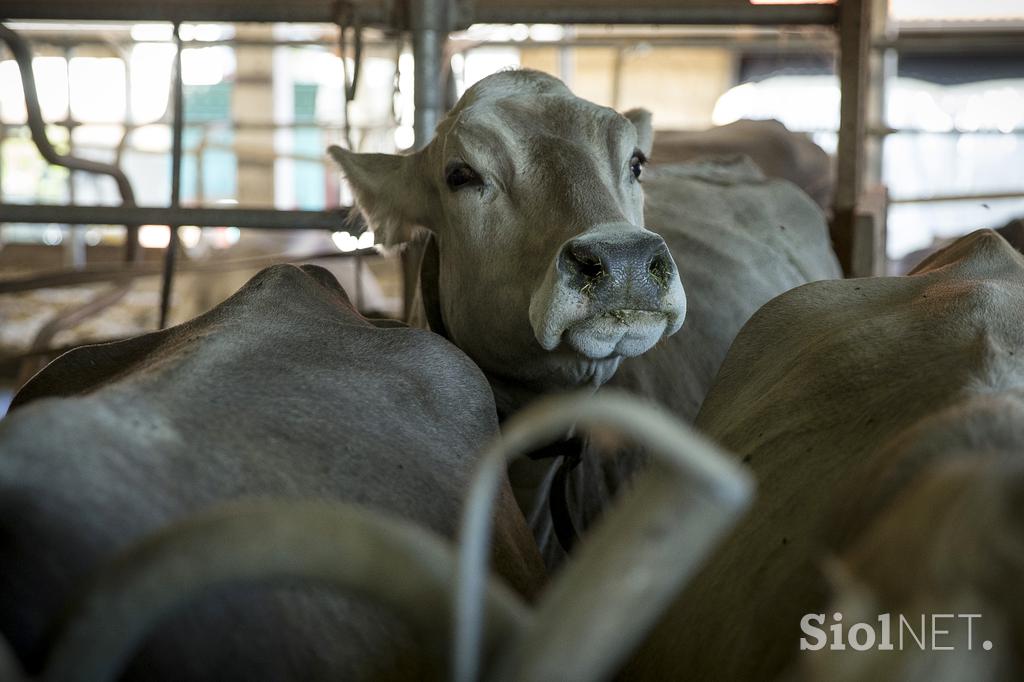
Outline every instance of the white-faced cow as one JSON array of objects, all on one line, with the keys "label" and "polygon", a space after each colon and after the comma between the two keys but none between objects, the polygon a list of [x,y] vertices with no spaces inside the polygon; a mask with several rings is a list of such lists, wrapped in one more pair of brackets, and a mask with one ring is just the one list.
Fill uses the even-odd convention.
[{"label": "white-faced cow", "polygon": [[[49,655],[60,616],[88,576],[131,542],[168,524],[226,501],[254,498],[346,500],[409,519],[447,538],[454,537],[463,493],[480,446],[497,434],[497,419],[490,388],[475,364],[436,334],[409,328],[378,328],[357,314],[331,274],[317,267],[276,266],[262,272],[226,302],[190,323],[130,340],[74,350],[50,364],[18,393],[11,414],[0,423],[0,628],[31,675]],[[328,590],[295,584],[276,588],[231,588],[183,609],[158,628],[128,667],[124,679],[187,680],[438,679],[446,673],[433,667],[401,622],[365,600],[339,597]],[[513,587],[530,596],[537,590],[544,568],[506,482],[498,505],[495,565]]]},{"label": "white-faced cow", "polygon": [[368,224],[390,244],[408,240],[418,225],[430,231],[436,243],[438,262],[436,281],[423,283],[423,298],[430,318],[485,371],[493,387],[500,412],[507,414],[539,394],[601,384],[610,378],[623,358],[639,355],[681,327],[685,314],[685,299],[674,262],[662,238],[645,228],[640,178],[652,140],[648,116],[637,113],[635,122],[612,110],[575,97],[558,79],[534,71],[510,71],[493,75],[472,86],[438,127],[436,137],[423,150],[407,156],[355,154],[333,146],[330,151],[346,175]]},{"label": "white-faced cow", "polygon": [[[1020,472],[1024,452],[1024,258],[992,230],[968,235],[924,262],[911,276],[811,283],[780,296],[761,308],[738,335],[695,424],[750,466],[759,481],[759,497],[746,520],[683,593],[630,666],[628,679],[670,679],[684,671],[691,680],[774,679],[797,657],[802,636],[813,646],[819,639],[800,625],[807,614],[822,614],[825,620],[808,622],[826,631],[827,648],[809,654],[805,671],[815,680],[1019,680],[1024,618],[1019,592],[1024,563]],[[849,645],[850,628],[862,621],[880,628],[878,617],[888,612],[894,620],[890,635],[897,637],[901,614],[928,643],[924,652],[904,634],[904,651],[855,651]],[[933,614],[982,614],[973,624],[973,648],[968,650],[967,621],[956,617],[938,621],[937,645],[954,651],[932,650]],[[831,553],[842,560],[832,572],[840,591],[830,606],[830,585],[822,564]],[[842,651],[831,650],[835,612],[841,613]],[[861,628],[855,634],[859,646],[869,639]]]},{"label": "white-faced cow", "polygon": [[[421,282],[427,322],[467,352],[489,376],[501,412],[507,414],[532,395],[581,385],[600,386],[623,364],[615,384],[661,402],[687,421],[692,420],[736,332],[758,307],[779,293],[808,281],[840,276],[822,212],[806,195],[786,181],[769,179],[747,160],[735,157],[642,170],[654,136],[649,113],[638,109],[623,115],[576,97],[559,81],[537,71],[510,71],[491,76],[474,85],[439,126],[437,136],[424,150],[408,156],[354,154],[333,146],[330,151],[345,173],[368,223],[390,243],[408,240],[417,225],[431,231],[436,250],[425,259]],[[577,520],[587,525],[635,468],[640,458],[628,457],[608,464],[619,471],[594,472],[590,463],[576,475]],[[534,507],[534,492],[543,491],[548,465],[519,462],[513,471],[513,482],[524,507]],[[538,517],[534,532],[556,559],[544,516]],[[655,347],[656,342],[677,330],[686,312],[683,330]],[[738,146],[757,137],[746,131]]]},{"label": "white-faced cow", "polygon": [[[830,246],[827,224],[819,208],[802,192],[785,180],[770,180],[745,157],[734,157],[653,168],[645,184],[647,225],[664,237],[677,263],[681,280],[689,294],[687,320],[680,331],[641,357],[625,360],[608,385],[656,400],[688,423],[693,421],[734,339],[750,316],[775,296],[811,281],[840,278],[841,272]],[[648,462],[640,452],[624,451],[610,457],[584,457],[571,476],[568,492],[573,523],[581,529],[591,525],[621,488]],[[557,550],[547,541],[541,547],[549,559],[557,557]]]}]

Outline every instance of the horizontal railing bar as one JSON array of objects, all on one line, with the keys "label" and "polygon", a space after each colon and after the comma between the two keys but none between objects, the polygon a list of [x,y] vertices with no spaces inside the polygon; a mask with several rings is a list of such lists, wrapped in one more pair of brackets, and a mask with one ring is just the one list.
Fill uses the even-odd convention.
[{"label": "horizontal railing bar", "polygon": [[[5,0],[4,14],[7,19],[146,21],[265,22],[333,23],[338,20],[338,3],[334,0],[292,0],[288,2],[265,0],[150,0],[146,2],[131,0],[45,0]],[[740,5],[726,6],[658,5],[645,7],[625,4],[613,7],[595,7],[591,5],[515,7],[496,3],[475,7],[459,20],[463,23],[649,24],[773,25],[778,24],[801,25],[836,24],[838,12],[835,5]],[[365,3],[359,6],[359,15],[364,25],[386,25],[391,19],[383,2],[378,6]]]},{"label": "horizontal railing bar", "polygon": [[888,199],[888,204],[906,204],[935,203],[951,201],[969,201],[974,200],[981,201],[1015,199],[1020,198],[1024,199],[1024,190],[1019,191],[971,194],[955,194],[935,195],[920,197],[893,197]]},{"label": "horizontal railing bar", "polygon": [[570,6],[527,7],[503,6],[477,6],[472,12],[472,21],[477,23],[574,24],[646,24],[737,25],[813,25],[836,24],[838,12],[835,5],[793,5],[729,6],[725,7],[678,5],[674,7],[642,7],[624,3],[618,7]]},{"label": "horizontal railing bar", "polygon": [[[4,18],[15,20],[54,20],[77,21],[93,20],[112,21],[143,21],[260,22],[333,23],[339,20],[337,0],[291,0],[284,2],[273,0],[149,0],[142,2],[135,0],[48,0],[5,0],[3,10]],[[378,24],[386,21],[385,7],[382,3],[376,6],[360,6],[359,13],[365,24]]]},{"label": "horizontal railing bar", "polygon": [[[163,263],[140,263],[127,266],[94,266],[81,270],[59,270],[0,280],[0,295],[16,293],[46,288],[55,288],[126,280],[161,275]],[[382,255],[375,247],[346,252],[329,251],[295,255],[284,254],[217,261],[183,261],[175,267],[178,273],[213,273],[262,268],[279,263],[291,263],[359,257],[376,257]]]},{"label": "horizontal railing bar", "polygon": [[36,204],[31,205],[11,204],[0,204],[0,223],[49,223],[87,225],[149,224],[166,225],[193,225],[203,227],[216,227],[227,226],[260,229],[315,229],[340,230],[346,227],[349,212],[347,208],[322,211],[286,210],[251,208],[211,208],[193,207],[187,208],[60,205]]}]

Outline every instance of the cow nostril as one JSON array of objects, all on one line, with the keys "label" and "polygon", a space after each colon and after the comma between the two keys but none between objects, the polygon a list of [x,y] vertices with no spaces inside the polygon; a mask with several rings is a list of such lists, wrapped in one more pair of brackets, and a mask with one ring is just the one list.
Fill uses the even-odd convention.
[{"label": "cow nostril", "polygon": [[659,286],[664,287],[667,285],[672,272],[671,264],[668,258],[665,254],[657,254],[648,264],[648,272],[650,276]]},{"label": "cow nostril", "polygon": [[587,279],[592,280],[602,277],[605,273],[604,266],[600,258],[592,254],[584,253],[580,253],[574,250],[570,250],[569,254],[574,264],[576,270]]}]

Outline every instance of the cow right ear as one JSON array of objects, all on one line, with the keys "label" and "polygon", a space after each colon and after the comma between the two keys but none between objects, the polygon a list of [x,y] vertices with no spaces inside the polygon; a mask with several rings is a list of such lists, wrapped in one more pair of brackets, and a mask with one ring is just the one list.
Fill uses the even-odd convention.
[{"label": "cow right ear", "polygon": [[350,185],[358,208],[364,216],[368,226],[386,247],[410,241],[417,226],[426,224],[428,218],[429,192],[417,168],[419,159],[417,155],[398,155],[371,153],[356,153],[332,144],[328,149],[330,156],[337,162]]}]

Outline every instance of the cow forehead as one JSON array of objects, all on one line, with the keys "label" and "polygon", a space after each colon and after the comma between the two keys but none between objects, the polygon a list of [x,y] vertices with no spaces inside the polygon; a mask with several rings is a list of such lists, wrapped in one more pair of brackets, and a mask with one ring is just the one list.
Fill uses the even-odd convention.
[{"label": "cow forehead", "polygon": [[596,142],[602,145],[610,138],[619,139],[631,133],[632,126],[625,118],[613,110],[576,97],[570,94],[546,94],[532,97],[512,97],[479,101],[464,108],[453,120],[450,132],[457,137],[475,138],[484,135],[497,135],[510,141],[541,137],[559,138],[578,143]]},{"label": "cow forehead", "polygon": [[560,160],[577,159],[580,169],[590,169],[602,159],[620,159],[625,147],[634,145],[636,133],[631,123],[612,109],[579,99],[565,91],[563,93],[538,95],[533,97],[508,97],[476,102],[452,117],[442,134],[443,142],[439,146],[441,164],[447,164],[452,158],[460,157],[471,163],[480,163],[489,166],[507,181],[527,169],[540,170],[545,166]]}]

